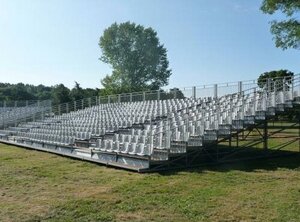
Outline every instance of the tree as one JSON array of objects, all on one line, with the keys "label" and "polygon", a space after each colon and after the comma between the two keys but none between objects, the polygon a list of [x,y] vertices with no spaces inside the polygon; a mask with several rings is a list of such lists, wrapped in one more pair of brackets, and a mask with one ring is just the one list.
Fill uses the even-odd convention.
[{"label": "tree", "polygon": [[54,86],[45,86],[41,84],[37,86],[32,85],[28,84],[18,83],[19,84],[0,83],[0,107],[3,101],[7,101],[7,102],[19,100],[52,100],[56,104],[83,99],[83,98],[87,98],[97,96],[100,90],[97,88],[94,89],[90,88],[83,89],[79,83],[75,82],[75,86],[73,87],[71,91],[66,87],[62,84]]},{"label": "tree", "polygon": [[163,86],[167,85],[171,72],[169,68],[169,63],[167,57],[167,51],[162,44],[160,44],[157,34],[152,28],[144,28],[143,26],[133,23],[127,22],[119,24],[114,23],[104,31],[103,36],[100,37],[99,45],[102,50],[102,55],[100,60],[111,65],[113,70],[111,75],[107,75],[101,82],[105,89],[104,93],[108,94],[113,93],[130,92],[148,90],[156,90]]},{"label": "tree", "polygon": [[269,88],[270,86],[272,91],[276,85],[276,87],[277,90],[282,90],[284,86],[287,87],[289,87],[292,82],[292,78],[294,75],[294,73],[287,70],[279,70],[277,71],[273,71],[262,73],[259,77],[257,83],[258,81],[258,85],[260,88],[264,88],[268,86],[268,84],[267,80],[270,79],[271,81],[269,86]]},{"label": "tree", "polygon": [[51,98],[51,93],[52,87],[48,87],[41,84],[37,86],[34,86],[35,90],[36,90],[35,95],[37,96],[38,100],[50,100]]},{"label": "tree", "polygon": [[104,96],[108,95],[124,93],[129,92],[128,87],[126,89],[126,86],[121,84],[121,82],[119,76],[118,76],[116,71],[113,71],[113,74],[109,76],[110,75],[106,75],[106,77],[101,80],[101,82],[104,88],[100,90],[99,94],[101,95],[99,96]]},{"label": "tree", "polygon": [[271,32],[274,36],[276,47],[282,48],[284,50],[289,48],[300,49],[300,20],[291,17],[300,11],[300,0],[263,0],[262,4],[261,9],[264,13],[272,14],[279,10],[286,15],[289,19],[279,22],[275,20],[271,22]]},{"label": "tree", "polygon": [[98,96],[99,90],[98,88],[93,89],[91,88],[87,88],[85,89],[84,90],[84,97],[87,98]]},{"label": "tree", "polygon": [[183,92],[178,88],[173,88],[169,89],[169,91],[165,91],[161,90],[160,94],[161,99],[171,99],[175,98],[180,99],[184,99],[185,97]]},{"label": "tree", "polygon": [[84,98],[84,91],[83,89],[78,82],[75,81],[75,86],[71,89],[70,93],[70,97],[74,100],[73,101],[81,100],[80,99]]},{"label": "tree", "polygon": [[70,102],[72,100],[70,96],[70,90],[62,84],[61,84],[54,86],[54,88],[52,90],[52,100],[55,105],[59,105],[58,104]]},{"label": "tree", "polygon": [[18,84],[8,87],[3,91],[10,97],[15,99],[13,100],[34,100],[37,98],[32,94],[30,93],[29,86],[22,83],[18,83]]}]

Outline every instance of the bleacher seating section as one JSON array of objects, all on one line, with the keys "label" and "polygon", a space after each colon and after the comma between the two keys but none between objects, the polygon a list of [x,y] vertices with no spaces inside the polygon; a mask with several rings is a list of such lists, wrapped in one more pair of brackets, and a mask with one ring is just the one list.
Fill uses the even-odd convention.
[{"label": "bleacher seating section", "polygon": [[[141,171],[149,169],[152,165],[169,160],[171,155],[184,155],[190,148],[199,149],[207,144],[215,143],[217,139],[230,135],[233,130],[243,129],[266,117],[275,115],[279,111],[283,111],[287,108],[293,107],[293,102],[299,98],[299,85],[294,83],[293,87],[287,87],[283,85],[280,89],[268,89],[253,88],[243,91],[224,95],[220,97],[207,97],[141,101],[133,102],[120,102],[94,105],[80,110],[53,116],[34,121],[25,121],[15,126],[10,126],[0,131],[0,139],[5,142],[92,161]],[[21,118],[15,116],[30,114],[43,111],[36,106],[25,111],[26,108],[19,108],[14,110],[0,109],[0,121],[4,118]]]},{"label": "bleacher seating section", "polygon": [[9,107],[0,107],[0,129],[18,124],[20,122],[28,120],[35,116],[38,118],[43,114],[47,112],[51,109],[51,102],[47,100],[43,101],[26,106],[20,107],[13,107],[15,106]]}]

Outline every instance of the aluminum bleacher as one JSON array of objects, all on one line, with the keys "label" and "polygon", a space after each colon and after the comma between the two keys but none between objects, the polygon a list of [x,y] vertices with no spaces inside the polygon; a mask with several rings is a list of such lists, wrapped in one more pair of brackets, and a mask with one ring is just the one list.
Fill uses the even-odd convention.
[{"label": "aluminum bleacher", "polygon": [[6,128],[10,126],[15,126],[19,123],[24,121],[28,121],[32,119],[43,117],[44,117],[46,112],[47,114],[51,109],[51,101],[49,100],[46,100],[42,101],[19,101],[1,102],[0,111],[0,129],[2,128]]},{"label": "aluminum bleacher", "polygon": [[292,78],[266,79],[264,88],[259,88],[255,81],[222,84],[184,89],[180,91],[183,96],[178,97],[179,93],[173,92],[172,96],[164,96],[160,91],[154,92],[143,92],[139,94],[129,94],[114,95],[103,98],[91,98],[50,108],[29,109],[28,115],[34,115],[34,118],[14,117],[19,115],[17,110],[12,116],[8,115],[4,118],[12,118],[11,124],[3,124],[0,134],[0,141],[28,148],[36,149],[113,166],[139,171],[149,171],[157,166],[166,164],[176,157],[184,156],[191,150],[196,151],[216,144],[219,138],[226,138],[234,131],[242,130],[280,112],[292,108],[294,103],[300,99],[300,75],[296,75]]}]

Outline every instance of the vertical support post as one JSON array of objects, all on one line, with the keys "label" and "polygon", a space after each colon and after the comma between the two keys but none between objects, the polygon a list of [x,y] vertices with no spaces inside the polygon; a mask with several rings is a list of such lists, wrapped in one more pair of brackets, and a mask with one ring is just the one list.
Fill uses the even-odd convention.
[{"label": "vertical support post", "polygon": [[243,90],[242,83],[242,81],[239,81],[238,84],[238,93],[241,94]]},{"label": "vertical support post", "polygon": [[144,90],[143,95],[143,101],[147,100],[146,99],[146,95]]},{"label": "vertical support post", "polygon": [[132,93],[130,93],[130,102],[132,102]]},{"label": "vertical support post", "polygon": [[192,87],[192,96],[195,100],[196,98],[196,87],[194,87],[196,86]]},{"label": "vertical support post", "polygon": [[111,99],[109,94],[108,97],[108,103],[110,103],[110,99]]},{"label": "vertical support post", "polygon": [[158,90],[157,93],[157,100],[160,100],[160,90]]},{"label": "vertical support post", "polygon": [[83,111],[84,107],[84,99],[82,99],[81,102],[81,108]]},{"label": "vertical support post", "polygon": [[14,104],[15,107],[17,107],[17,101],[15,101]]},{"label": "vertical support post", "polygon": [[102,104],[101,103],[101,96],[99,96],[98,105]]},{"label": "vertical support post", "polygon": [[88,98],[88,104],[90,108],[91,106],[91,98]]},{"label": "vertical support post", "polygon": [[257,103],[256,105],[257,101],[257,100],[256,96],[257,98],[256,89],[254,89],[254,95],[253,93],[254,97],[254,108],[253,106],[254,111],[253,115],[255,115],[257,108]]},{"label": "vertical support post", "polygon": [[240,146],[239,145],[239,131],[237,130],[236,138],[237,136],[236,143],[236,147]]},{"label": "vertical support post", "polygon": [[69,105],[70,104],[66,103],[66,113],[69,113]]},{"label": "vertical support post", "polygon": [[77,107],[76,106],[76,101],[74,101],[74,110],[75,112]]},{"label": "vertical support post", "polygon": [[214,98],[217,98],[218,96],[218,86],[216,83],[214,86]]},{"label": "vertical support post", "polygon": [[58,115],[61,115],[61,104],[59,104],[58,107]]},{"label": "vertical support post", "polygon": [[118,94],[118,103],[122,102],[121,101],[121,94]]}]

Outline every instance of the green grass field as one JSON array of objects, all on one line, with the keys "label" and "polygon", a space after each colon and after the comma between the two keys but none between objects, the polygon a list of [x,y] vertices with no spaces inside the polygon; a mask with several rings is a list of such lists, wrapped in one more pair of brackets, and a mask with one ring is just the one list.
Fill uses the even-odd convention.
[{"label": "green grass field", "polygon": [[196,169],[163,173],[139,174],[66,158],[51,154],[0,144],[0,221],[300,221],[300,155],[274,159],[249,161]]}]

